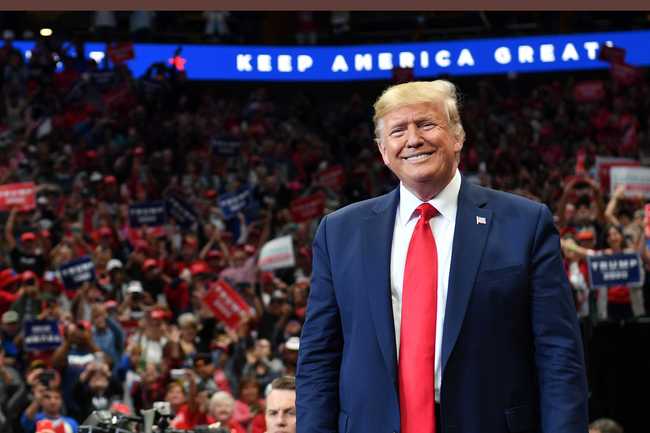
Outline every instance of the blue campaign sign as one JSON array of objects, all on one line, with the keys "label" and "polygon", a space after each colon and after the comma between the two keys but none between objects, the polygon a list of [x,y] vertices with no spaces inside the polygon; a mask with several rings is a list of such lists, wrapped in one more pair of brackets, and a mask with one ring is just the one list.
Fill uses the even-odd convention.
[{"label": "blue campaign sign", "polygon": [[130,227],[136,228],[146,226],[160,226],[165,224],[166,216],[165,201],[159,200],[157,201],[140,202],[129,206],[129,221]]},{"label": "blue campaign sign", "polygon": [[219,156],[228,157],[232,157],[238,155],[241,144],[240,140],[224,138],[212,138],[211,143],[212,149],[215,155]]},{"label": "blue campaign sign", "polygon": [[587,257],[589,276],[592,288],[608,287],[620,285],[637,286],[643,283],[641,267],[641,260],[638,253],[622,253],[624,254],[601,255]]},{"label": "blue campaign sign", "polygon": [[66,262],[59,268],[59,272],[64,285],[68,289],[77,289],[85,282],[95,281],[96,277],[95,266],[93,260],[88,256],[83,256],[83,257]]},{"label": "blue campaign sign", "polygon": [[230,218],[247,207],[250,202],[251,196],[251,189],[245,185],[237,191],[223,194],[218,197],[218,204],[226,218]]},{"label": "blue campaign sign", "polygon": [[[602,45],[612,45],[627,50],[626,63],[635,66],[650,65],[650,50],[648,46],[650,30],[623,32],[609,32],[481,39],[345,46],[244,46],[222,45],[183,45],[179,57],[175,57],[179,44],[134,44],[135,57],[125,62],[138,78],[154,63],[163,62],[184,70],[189,80],[316,81],[333,81],[390,79],[394,67],[413,68],[415,78],[432,77],[443,74],[454,75],[521,73],[609,68],[609,64],[597,58]],[[100,62],[106,57],[106,43],[86,43],[86,55]],[[26,53],[33,48],[34,42],[17,41],[13,44]]]},{"label": "blue campaign sign", "polygon": [[174,195],[170,195],[166,197],[167,215],[171,217],[181,226],[187,228],[191,227],[193,224],[198,222],[198,217],[193,207],[182,199]]},{"label": "blue campaign sign", "polygon": [[59,332],[58,322],[53,320],[35,320],[33,321],[26,321],[24,324],[24,342],[27,351],[32,351],[49,350],[57,348],[62,342],[62,338]]}]

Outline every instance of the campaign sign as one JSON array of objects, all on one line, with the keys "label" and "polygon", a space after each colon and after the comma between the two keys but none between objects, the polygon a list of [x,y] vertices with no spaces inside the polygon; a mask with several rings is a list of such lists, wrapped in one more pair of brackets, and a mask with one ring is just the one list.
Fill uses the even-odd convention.
[{"label": "campaign sign", "polygon": [[295,258],[293,246],[293,240],[291,235],[288,235],[273,239],[264,244],[260,250],[258,261],[259,268],[263,271],[272,271],[276,269],[291,267],[295,265]]},{"label": "campaign sign", "polygon": [[214,154],[218,156],[227,157],[232,157],[238,155],[240,150],[241,142],[238,140],[223,138],[215,138],[211,140],[211,146]]},{"label": "campaign sign", "polygon": [[158,201],[154,201],[142,202],[129,206],[129,223],[131,227],[154,226],[160,226],[164,224],[166,219],[166,215],[165,202],[160,200]]},{"label": "campaign sign", "polygon": [[319,217],[323,215],[325,199],[324,194],[320,193],[316,193],[305,197],[298,198],[292,201],[290,205],[290,211],[294,222],[298,223],[311,220],[311,219]]},{"label": "campaign sign", "polygon": [[167,215],[171,217],[181,226],[185,228],[190,228],[193,224],[198,222],[198,217],[193,207],[182,199],[173,195],[169,195],[166,199],[166,205]]},{"label": "campaign sign", "polygon": [[114,43],[108,46],[107,52],[108,56],[114,64],[121,64],[129,60],[134,59],[135,55],[133,42],[121,42],[119,43]]},{"label": "campaign sign", "polygon": [[650,199],[650,168],[644,167],[612,167],[610,171],[610,192],[612,195],[619,185],[624,185],[625,189],[624,195],[627,197],[635,197],[640,195]]},{"label": "campaign sign", "polygon": [[640,165],[639,161],[633,159],[627,158],[616,157],[596,156],[595,166],[596,170],[596,175],[602,191],[608,191],[610,188],[610,169],[615,166],[621,166],[628,167]]},{"label": "campaign sign", "polygon": [[579,102],[596,102],[602,100],[605,96],[605,90],[603,81],[599,80],[592,80],[588,81],[584,81],[576,84],[574,90],[574,99]]},{"label": "campaign sign", "polygon": [[227,326],[232,329],[236,329],[244,315],[251,313],[251,308],[244,299],[240,296],[236,290],[223,280],[220,280],[211,285],[210,289],[203,298],[203,302],[212,312],[216,318]]},{"label": "campaign sign", "polygon": [[62,342],[62,338],[59,332],[58,322],[54,320],[33,320],[33,321],[24,321],[24,341],[27,351],[32,351],[49,350],[57,348]]},{"label": "campaign sign", "polygon": [[22,211],[34,209],[36,204],[36,197],[35,184],[32,182],[24,182],[22,183],[16,183],[0,185],[0,211],[8,211],[14,207],[18,207]]},{"label": "campaign sign", "polygon": [[637,253],[623,253],[619,254],[588,256],[587,259],[590,279],[592,288],[597,288],[624,285],[638,285],[642,284],[641,264],[640,255]]},{"label": "campaign sign", "polygon": [[317,178],[319,182],[322,186],[328,187],[333,190],[338,191],[343,187],[345,181],[344,168],[340,165],[334,165],[322,171],[317,174]]},{"label": "campaign sign", "polygon": [[250,200],[251,191],[249,187],[245,186],[234,192],[226,193],[219,196],[218,200],[218,204],[223,213],[225,218],[230,218],[247,207]]},{"label": "campaign sign", "polygon": [[95,281],[96,277],[95,266],[93,260],[88,256],[83,256],[83,257],[66,262],[59,268],[59,272],[64,285],[66,289],[77,289],[85,282]]}]

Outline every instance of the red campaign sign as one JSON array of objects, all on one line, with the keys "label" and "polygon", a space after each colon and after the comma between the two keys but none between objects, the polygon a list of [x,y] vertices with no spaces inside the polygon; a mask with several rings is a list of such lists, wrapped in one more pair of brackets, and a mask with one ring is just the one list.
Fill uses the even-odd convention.
[{"label": "red campaign sign", "polygon": [[625,48],[617,47],[611,47],[605,45],[600,48],[599,59],[613,64],[623,64],[625,60],[626,52]]},{"label": "red campaign sign", "polygon": [[25,182],[23,183],[17,183],[2,185],[0,185],[0,211],[8,211],[17,206],[21,211],[26,211],[34,209],[36,205],[36,190],[34,182]]},{"label": "red campaign sign", "polygon": [[236,329],[241,321],[243,316],[249,313],[250,307],[244,299],[240,296],[236,290],[223,280],[219,280],[211,286],[211,288],[203,298],[203,302],[213,313],[216,318],[232,329]]},{"label": "red campaign sign", "polygon": [[584,81],[579,83],[575,85],[574,90],[574,97],[576,101],[581,102],[594,102],[602,100],[605,96],[605,92],[604,83],[599,80],[593,80],[589,81]]},{"label": "red campaign sign", "polygon": [[121,64],[128,60],[135,58],[134,50],[132,42],[123,42],[121,43],[116,43],[109,45],[107,53],[111,61],[115,64]]},{"label": "red campaign sign", "polygon": [[611,72],[613,79],[617,82],[622,85],[632,85],[639,81],[641,77],[641,72],[637,69],[632,66],[625,64],[611,64]]},{"label": "red campaign sign", "polygon": [[317,193],[309,196],[303,197],[296,199],[291,202],[290,209],[294,222],[298,223],[310,220],[319,217],[323,214],[324,210],[325,196],[321,193]]},{"label": "red campaign sign", "polygon": [[340,165],[334,165],[321,172],[317,175],[320,185],[324,186],[336,191],[340,190],[343,186],[345,181],[345,177],[343,167]]}]

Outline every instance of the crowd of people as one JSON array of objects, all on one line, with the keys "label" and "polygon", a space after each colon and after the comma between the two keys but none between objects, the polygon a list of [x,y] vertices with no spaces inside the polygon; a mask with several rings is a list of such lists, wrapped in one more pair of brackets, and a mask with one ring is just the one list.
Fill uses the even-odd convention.
[{"label": "crowd of people", "polygon": [[[311,243],[319,218],[301,219],[291,212],[295,199],[321,194],[325,212],[389,191],[397,184],[383,164],[374,144],[370,108],[377,92],[347,91],[333,97],[328,90],[315,92],[260,87],[238,91],[187,83],[183,73],[164,63],[152,65],[143,77],[133,77],[124,65],[108,68],[45,39],[39,40],[27,61],[7,37],[0,49],[0,185],[34,182],[37,196],[32,208],[7,207],[0,216],[4,226],[0,263],[0,431],[34,433],[43,419],[63,424],[72,433],[95,410],[110,408],[137,415],[157,401],[168,401],[175,416],[170,425],[185,429],[219,422],[237,433],[270,431],[269,417],[295,416],[287,406],[272,408],[268,398],[272,389],[291,390],[309,291]],[[576,301],[576,314],[598,320],[626,320],[646,314],[649,297],[646,284],[591,290],[585,259],[592,255],[634,251],[649,265],[642,197],[626,198],[622,189],[610,195],[594,174],[596,156],[619,156],[642,160],[650,148],[650,81],[646,77],[635,86],[623,86],[600,72],[608,96],[589,103],[575,101],[573,76],[501,81],[494,79],[458,81],[465,98],[461,113],[467,136],[460,170],[477,182],[545,202],[554,212]],[[232,286],[249,307],[234,327],[219,319],[203,300],[219,280]],[[155,226],[133,224],[129,209],[136,204],[164,200],[175,196],[193,216],[189,222],[171,216]],[[293,266],[265,271],[258,264],[260,249],[268,240],[290,234],[296,257]],[[42,349],[29,344],[27,330],[35,324],[56,323],[60,344]],[[60,269],[86,256],[93,264],[94,277],[75,287],[66,283]],[[225,198],[244,197],[234,210]],[[345,176],[325,176],[338,168]]]}]

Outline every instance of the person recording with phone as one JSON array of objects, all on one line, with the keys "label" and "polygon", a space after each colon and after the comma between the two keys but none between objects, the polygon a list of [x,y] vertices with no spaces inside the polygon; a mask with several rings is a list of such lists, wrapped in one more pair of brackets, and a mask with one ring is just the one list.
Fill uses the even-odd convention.
[{"label": "person recording with phone", "polygon": [[77,433],[78,428],[78,424],[76,420],[70,417],[63,415],[63,400],[61,391],[55,388],[49,388],[44,385],[35,389],[35,399],[25,411],[21,417],[21,425],[24,433],[35,433],[38,421],[49,419],[53,422],[63,422],[66,432]]}]

